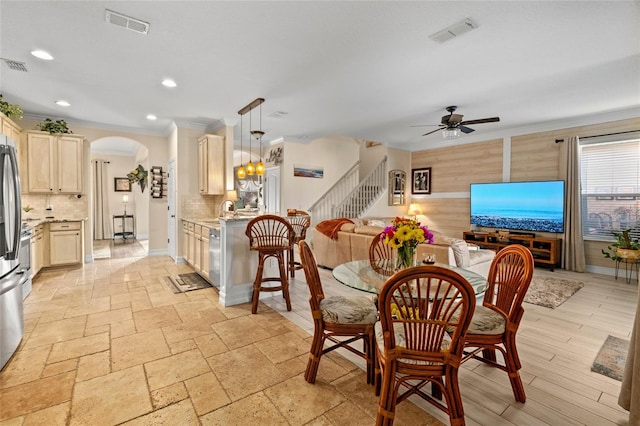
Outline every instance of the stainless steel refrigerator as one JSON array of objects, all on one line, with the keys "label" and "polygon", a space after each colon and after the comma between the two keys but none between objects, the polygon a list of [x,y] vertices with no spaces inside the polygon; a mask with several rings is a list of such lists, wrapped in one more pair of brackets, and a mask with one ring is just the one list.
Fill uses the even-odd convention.
[{"label": "stainless steel refrigerator", "polygon": [[20,184],[15,146],[13,141],[4,135],[0,135],[0,260],[0,369],[2,369],[13,354],[18,346],[23,336],[24,328],[22,288],[25,273],[19,262],[21,220],[21,207]]}]

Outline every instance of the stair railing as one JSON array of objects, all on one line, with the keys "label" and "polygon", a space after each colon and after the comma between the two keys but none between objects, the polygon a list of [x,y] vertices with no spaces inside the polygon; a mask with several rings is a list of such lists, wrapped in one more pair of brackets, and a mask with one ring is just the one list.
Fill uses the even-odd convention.
[{"label": "stair railing", "polygon": [[307,210],[310,214],[311,218],[311,227],[324,220],[333,218],[332,213],[333,207],[341,201],[356,188],[359,182],[359,169],[360,161],[357,161],[352,167]]},{"label": "stair railing", "polygon": [[331,218],[337,218],[341,217],[354,218],[360,217],[382,194],[386,188],[387,170],[387,157],[385,156],[372,172],[364,179],[341,201],[334,206],[331,213]]}]

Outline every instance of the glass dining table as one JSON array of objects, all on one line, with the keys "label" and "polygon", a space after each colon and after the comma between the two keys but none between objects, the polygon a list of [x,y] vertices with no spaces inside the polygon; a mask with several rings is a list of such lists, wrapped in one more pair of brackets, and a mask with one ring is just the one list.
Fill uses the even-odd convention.
[{"label": "glass dining table", "polygon": [[[378,294],[382,286],[389,277],[389,275],[382,274],[376,271],[371,265],[369,259],[346,262],[337,266],[333,270],[333,276],[339,282],[349,287],[370,293]],[[462,268],[441,263],[435,263],[435,265],[455,271],[467,280],[473,288],[477,298],[484,294],[487,286],[487,279],[478,273]]]}]

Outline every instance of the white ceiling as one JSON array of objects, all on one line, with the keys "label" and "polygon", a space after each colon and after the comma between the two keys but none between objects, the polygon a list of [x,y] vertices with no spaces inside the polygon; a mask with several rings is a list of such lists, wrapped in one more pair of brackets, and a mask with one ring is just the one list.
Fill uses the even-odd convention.
[{"label": "white ceiling", "polygon": [[[613,117],[638,116],[640,104],[640,1],[411,1],[340,2],[320,1],[264,2],[172,1],[4,1],[0,2],[0,57],[26,62],[28,73],[10,70],[4,63],[0,64],[0,89],[7,102],[20,104],[29,116],[64,118],[70,123],[90,124],[166,135],[172,121],[182,126],[212,129],[224,123],[239,125],[238,109],[258,97],[264,97],[262,124],[266,142],[282,137],[306,140],[337,134],[381,142],[390,146],[413,150],[443,143],[441,135],[420,136],[433,128],[411,125],[438,124],[446,106],[456,104],[466,120],[500,115],[500,123],[470,125],[477,131],[460,139],[483,138],[493,133],[551,122],[571,122],[581,117],[603,114]],[[151,23],[148,35],[142,35],[105,22],[105,8]],[[479,28],[440,45],[428,36],[466,18],[471,18]],[[48,62],[31,57],[30,50],[47,49],[56,59]],[[178,87],[169,90],[159,83],[167,76],[176,80]],[[55,105],[56,99],[68,100],[72,106],[66,108]],[[145,119],[149,112],[159,116],[155,123]],[[245,115],[245,136],[249,128]]]}]

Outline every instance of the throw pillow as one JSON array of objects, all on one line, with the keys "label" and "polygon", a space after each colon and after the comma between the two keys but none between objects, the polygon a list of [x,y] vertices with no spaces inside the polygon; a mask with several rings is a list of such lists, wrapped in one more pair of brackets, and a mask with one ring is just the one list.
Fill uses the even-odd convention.
[{"label": "throw pillow", "polygon": [[341,226],[340,230],[344,232],[353,232],[356,227],[356,224],[352,223],[346,223]]},{"label": "throw pillow", "polygon": [[470,266],[470,257],[468,247],[466,241],[459,239],[454,238],[450,246],[453,251],[457,266],[464,268]]},{"label": "throw pillow", "polygon": [[381,233],[384,229],[383,227],[379,226],[372,226],[366,225],[368,226],[361,226],[355,227],[354,231],[356,234],[377,235]]},{"label": "throw pillow", "polygon": [[372,226],[385,227],[389,225],[383,220],[377,219],[376,219],[372,219],[367,221],[367,226]]}]

